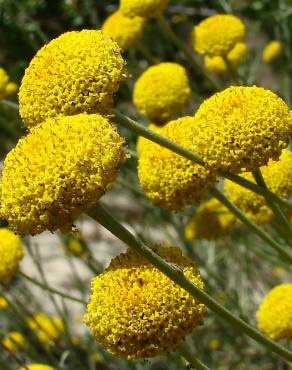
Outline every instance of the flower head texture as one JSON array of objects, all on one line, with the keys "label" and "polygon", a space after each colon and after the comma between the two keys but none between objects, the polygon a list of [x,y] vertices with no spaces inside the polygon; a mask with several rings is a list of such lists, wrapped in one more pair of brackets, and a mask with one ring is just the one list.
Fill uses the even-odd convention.
[{"label": "flower head texture", "polygon": [[[106,271],[92,280],[92,292],[84,320],[91,330],[97,341],[113,354],[131,359],[135,359],[162,355],[175,350],[180,341],[202,322],[204,311],[204,305],[200,303],[133,250],[129,249],[126,253],[120,255],[112,260]],[[203,289],[203,285],[197,268],[187,259],[183,257],[180,248],[155,246],[151,248],[169,263],[175,263],[196,286]]]},{"label": "flower head texture", "polygon": [[30,127],[40,123],[48,118],[60,115],[74,115],[80,113],[96,113],[107,114],[111,110],[113,94],[117,91],[122,81],[126,78],[125,65],[119,46],[109,38],[104,36],[102,31],[84,30],[79,32],[75,31],[65,33],[50,42],[39,50],[27,68],[20,87],[19,96],[20,114],[25,124]]},{"label": "flower head texture", "polygon": [[43,313],[37,313],[33,317],[28,319],[28,325],[35,333],[39,339],[44,345],[48,345],[52,342],[57,342],[64,331],[63,321],[58,317],[50,317]]},{"label": "flower head texture", "polygon": [[241,64],[245,57],[247,52],[247,47],[245,43],[241,42],[237,43],[235,45],[227,55],[227,58],[233,67],[237,67]]},{"label": "flower head texture", "polygon": [[199,206],[195,214],[187,224],[185,228],[185,238],[188,240],[199,239],[216,240],[227,235],[231,228],[236,222],[236,218],[225,206],[220,203],[217,199],[213,198]]},{"label": "flower head texture", "polygon": [[27,136],[19,140],[18,144],[7,156],[4,163],[1,182],[1,202],[0,215],[9,222],[9,227],[19,234],[25,235],[29,234],[33,235],[46,230],[53,231],[57,229],[68,230],[72,228],[73,222],[83,211],[90,207],[105,193],[116,178],[119,164],[125,157],[123,146],[124,142],[115,129],[108,120],[99,115],[80,114],[73,116],[52,118],[33,128]]},{"label": "flower head texture", "polygon": [[169,2],[169,0],[120,0],[120,9],[123,14],[127,17],[136,17],[134,16],[147,17],[156,16],[163,12],[164,10],[167,6]]},{"label": "flower head texture", "polygon": [[148,118],[157,124],[165,122],[170,118],[180,113],[185,107],[189,99],[191,92],[187,75],[185,69],[181,65],[174,63],[162,63],[150,67],[140,76],[135,85],[133,97],[134,103],[137,109],[141,114],[150,117]]},{"label": "flower head texture", "polygon": [[204,58],[204,63],[206,70],[212,73],[219,74],[226,74],[228,70],[227,67],[226,63],[222,57],[220,56],[215,56],[211,57],[207,55],[205,55]]},{"label": "flower head texture", "polygon": [[0,267],[0,282],[9,281],[14,275],[22,258],[23,258],[24,252],[20,239],[9,230],[5,228],[0,228],[0,262],[1,260]]},{"label": "flower head texture", "polygon": [[[139,136],[137,140],[136,147],[136,151],[138,155],[139,156],[140,156],[146,143],[150,141],[149,140],[142,136]],[[150,123],[147,128],[157,133],[160,133],[161,129],[161,126],[159,126],[153,123]]]},{"label": "flower head texture", "polygon": [[14,352],[18,351],[27,347],[27,342],[26,340],[20,332],[14,331],[12,332],[11,332],[2,340],[2,344],[11,351]]},{"label": "flower head texture", "polygon": [[[253,221],[257,224],[264,224],[270,222],[273,218],[273,213],[263,197],[249,190],[234,183],[229,180],[225,180],[224,185],[224,190],[228,198]],[[265,182],[269,189],[277,195],[284,198],[289,198],[292,194],[292,153],[284,149],[281,155],[279,161],[270,160],[267,166],[262,167],[261,170]],[[240,175],[250,181],[255,182],[251,173],[244,173]]]},{"label": "flower head texture", "polygon": [[277,286],[270,291],[264,299],[260,305],[257,312],[257,323],[259,328],[263,333],[269,337],[274,340],[286,339],[291,340],[292,338],[292,284],[283,284]]},{"label": "flower head texture", "polygon": [[[195,202],[199,201],[202,196],[215,185],[215,174],[185,158],[153,142],[147,141],[145,144],[138,163],[138,175],[140,184],[147,196],[153,203],[166,210],[179,210],[186,206]],[[183,117],[169,123],[160,129],[160,134],[189,149],[196,151],[196,137],[193,133],[193,128],[195,120],[193,117]]]},{"label": "flower head texture", "polygon": [[102,27],[103,34],[108,37],[115,41],[123,50],[127,50],[130,47],[142,36],[145,24],[145,18],[140,17],[136,16],[132,18],[129,18],[123,15],[121,11],[117,10],[106,19]]},{"label": "flower head texture", "polygon": [[292,127],[292,116],[286,103],[270,90],[254,86],[250,87],[234,86],[215,94],[203,102],[195,114],[197,131],[196,133],[197,151],[202,157],[208,168],[222,171],[229,170],[233,172],[251,171],[267,164],[269,159],[278,160],[282,150],[287,146]]},{"label": "flower head texture", "polygon": [[[53,370],[55,369],[51,367],[46,365],[40,364],[31,364],[26,366],[29,370]],[[20,370],[27,370],[24,368],[20,368]]]},{"label": "flower head texture", "polygon": [[265,47],[263,51],[262,58],[265,63],[271,63],[280,56],[281,52],[282,52],[283,46],[281,42],[279,41],[274,40],[274,41],[269,42]]},{"label": "flower head texture", "polygon": [[236,43],[243,42],[245,35],[245,26],[240,19],[232,15],[214,15],[207,18],[194,27],[192,35],[192,41],[195,51],[201,54],[206,54],[212,57],[215,56],[225,56],[232,50]]}]

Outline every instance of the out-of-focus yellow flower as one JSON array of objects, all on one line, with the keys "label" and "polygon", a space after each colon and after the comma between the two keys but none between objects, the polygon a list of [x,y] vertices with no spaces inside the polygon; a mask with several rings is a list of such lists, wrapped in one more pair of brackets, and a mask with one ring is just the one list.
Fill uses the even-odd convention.
[{"label": "out-of-focus yellow flower", "polygon": [[42,124],[35,127],[30,131],[29,135],[19,140],[18,144],[7,156],[5,160],[2,175],[2,187],[0,215],[9,222],[9,226],[18,233],[23,235],[40,233],[45,230],[53,231],[59,228],[67,231],[71,229],[74,221],[84,210],[91,207],[109,188],[116,178],[119,164],[125,159],[124,141],[113,126],[106,119],[99,115],[78,114],[79,115],[49,119]]},{"label": "out-of-focus yellow flower", "polygon": [[270,63],[272,62],[279,57],[282,51],[283,47],[282,43],[279,41],[274,40],[274,41],[269,42],[265,47],[263,51],[262,58],[265,63]]},{"label": "out-of-focus yellow flower", "polygon": [[18,88],[18,85],[17,84],[13,82],[9,82],[6,86],[5,89],[5,93],[6,95],[10,95],[16,92],[17,92]]},{"label": "out-of-focus yellow flower", "polygon": [[236,222],[235,216],[223,205],[216,199],[212,199],[200,205],[195,214],[187,224],[185,228],[185,237],[187,240],[200,239],[216,240],[227,235],[231,228]]},{"label": "out-of-focus yellow flower", "polygon": [[[138,155],[139,156],[140,156],[142,152],[144,147],[145,147],[145,143],[149,142],[149,140],[142,136],[139,136],[137,140],[136,147],[136,151]],[[147,128],[157,133],[160,133],[161,129],[161,126],[159,126],[153,123],[150,123]]]},{"label": "out-of-focus yellow flower", "polygon": [[240,43],[236,43],[233,49],[227,54],[227,58],[233,67],[237,67],[241,64],[243,60],[246,55],[247,51],[247,47],[245,43],[241,42]]},{"label": "out-of-focus yellow flower", "polygon": [[163,123],[172,117],[182,112],[188,102],[191,92],[188,77],[185,68],[178,64],[174,63],[161,63],[157,65],[149,67],[139,78],[135,84],[133,98],[135,106],[142,115],[146,115],[151,120],[157,124]]},{"label": "out-of-focus yellow flower", "polygon": [[60,115],[67,116],[82,113],[96,113],[107,114],[111,111],[113,94],[117,91],[121,83],[126,77],[125,67],[126,63],[122,57],[120,47],[109,38],[104,36],[102,31],[90,30],[83,30],[64,33],[41,48],[32,60],[23,77],[19,93],[20,114],[25,124],[30,127],[40,123],[46,119]]},{"label": "out-of-focus yellow flower", "polygon": [[282,150],[287,146],[292,130],[292,116],[286,103],[274,93],[266,89],[258,87],[233,86],[215,94],[203,102],[195,114],[196,122],[194,135],[196,136],[196,150],[202,157],[207,167],[213,170],[238,172],[245,171],[252,171],[268,163],[269,159],[278,160]]},{"label": "out-of-focus yellow flower", "polygon": [[27,347],[27,343],[26,340],[20,332],[14,331],[12,332],[11,332],[2,340],[2,344],[11,351],[14,352],[16,352]]},{"label": "out-of-focus yellow flower", "polygon": [[204,58],[204,63],[206,70],[207,70],[212,73],[219,74],[226,74],[228,69],[226,64],[224,60],[221,56],[215,56],[211,57],[207,55],[205,55]]},{"label": "out-of-focus yellow flower", "polygon": [[134,16],[147,17],[156,16],[163,12],[169,2],[169,0],[120,0],[120,9],[123,14],[127,17],[136,17]]},{"label": "out-of-focus yellow flower", "polygon": [[[126,253],[120,255],[112,260],[106,271],[92,280],[92,291],[84,321],[90,328],[98,343],[102,344],[108,351],[116,355],[132,359],[151,357],[164,354],[175,350],[180,341],[202,322],[204,311],[204,305],[200,303],[184,290],[159,271],[150,263],[130,248]],[[199,288],[203,290],[203,283],[196,267],[187,259],[183,257],[179,248],[155,246],[151,248],[168,262],[173,263],[180,267],[185,275]]]},{"label": "out-of-focus yellow flower", "polygon": [[20,370],[26,370],[27,367],[30,370],[53,370],[55,369],[51,367],[46,365],[40,364],[29,364],[31,365],[27,365],[26,368],[20,368]]},{"label": "out-of-focus yellow flower", "polygon": [[234,47],[237,43],[241,43],[244,41],[245,33],[245,27],[240,19],[232,15],[215,15],[207,18],[194,27],[192,34],[192,43],[195,50],[200,54],[206,54],[211,57],[218,56],[226,56]]},{"label": "out-of-focus yellow flower", "polygon": [[43,313],[39,313],[30,318],[29,318],[27,322],[29,327],[34,331],[36,335],[39,339],[44,345],[49,345],[53,342],[57,342],[60,338],[63,332],[64,332],[64,328],[62,320],[58,317],[50,317]]},{"label": "out-of-focus yellow flower", "polygon": [[66,252],[70,253],[77,257],[83,257],[87,252],[85,242],[82,237],[82,236],[79,232],[75,232],[74,234],[68,236],[68,237],[64,242],[64,244]]},{"label": "out-of-focus yellow flower", "polygon": [[8,308],[8,304],[7,300],[3,297],[0,296],[0,310],[6,310]]},{"label": "out-of-focus yellow flower", "polygon": [[274,340],[287,339],[292,339],[292,284],[284,284],[277,286],[270,291],[261,303],[257,312],[257,321],[259,329],[267,336]]},{"label": "out-of-focus yellow flower", "polygon": [[214,338],[212,339],[208,342],[208,348],[212,351],[217,351],[220,347],[220,341],[217,339]]},{"label": "out-of-focus yellow flower", "polygon": [[102,30],[105,36],[111,37],[123,50],[127,50],[130,47],[142,36],[145,24],[145,18],[139,17],[135,17],[131,18],[125,17],[121,11],[117,10],[106,19],[102,27]]},{"label": "out-of-focus yellow flower", "polygon": [[6,71],[2,68],[0,68],[0,99],[2,99],[8,95],[9,95],[17,91],[17,84],[9,81],[9,77]]},{"label": "out-of-focus yellow flower", "polygon": [[272,274],[275,276],[283,276],[286,270],[281,266],[275,266],[272,271]]},{"label": "out-of-focus yellow flower", "polygon": [[24,251],[20,240],[18,236],[17,236],[9,230],[5,228],[0,228],[0,262],[1,260],[0,267],[0,282],[5,282],[10,280],[14,275],[24,254]]},{"label": "out-of-focus yellow flower", "polygon": [[[149,199],[160,207],[167,210],[178,210],[197,201],[210,189],[215,185],[215,173],[207,170],[202,166],[198,165],[187,159],[151,141],[146,141],[138,163],[138,175],[141,186]],[[194,117],[183,117],[169,123],[160,129],[160,135],[164,136],[173,141],[191,150],[196,150],[196,137],[193,133]]]}]

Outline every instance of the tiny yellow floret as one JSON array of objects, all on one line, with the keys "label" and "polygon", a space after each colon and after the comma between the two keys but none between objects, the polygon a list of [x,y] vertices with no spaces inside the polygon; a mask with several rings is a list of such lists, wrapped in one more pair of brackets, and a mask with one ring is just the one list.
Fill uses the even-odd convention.
[{"label": "tiny yellow floret", "polygon": [[12,352],[16,352],[27,347],[27,342],[23,335],[20,332],[14,331],[9,333],[8,334],[2,341],[2,344],[9,350]]},{"label": "tiny yellow floret", "polygon": [[291,340],[292,338],[292,284],[284,284],[277,286],[270,291],[261,303],[257,312],[257,323],[259,328],[263,333],[269,337],[274,340],[286,339]]},{"label": "tiny yellow floret", "polygon": [[30,127],[40,123],[48,118],[60,115],[66,116],[81,113],[93,113],[108,114],[112,107],[113,94],[117,91],[121,83],[126,77],[125,62],[121,55],[121,49],[114,41],[103,35],[102,31],[84,30],[79,32],[75,31],[65,33],[50,42],[39,50],[27,68],[20,87],[19,96],[20,114],[25,124]]},{"label": "tiny yellow floret", "polygon": [[[183,338],[202,322],[204,313],[204,305],[172,281],[146,260],[130,248],[128,251],[113,259],[106,271],[92,280],[92,290],[90,299],[84,319],[85,324],[90,328],[98,343],[102,345],[112,354],[130,359],[136,359],[161,355],[174,351]],[[198,288],[203,289],[203,284],[199,272],[192,262],[183,256],[179,248],[172,247],[152,246],[153,250],[168,262],[177,265],[182,271]]]},{"label": "tiny yellow floret", "polygon": [[[139,136],[137,140],[136,147],[136,151],[138,155],[139,156],[140,156],[142,152],[144,147],[145,147],[145,143],[149,142],[149,140],[142,136]],[[157,133],[160,133],[162,127],[157,125],[153,123],[150,123],[147,128]]]},{"label": "tiny yellow floret", "polygon": [[263,51],[262,58],[265,63],[271,63],[280,56],[281,52],[282,52],[283,46],[281,42],[279,41],[274,40],[274,41],[269,42],[265,47]]},{"label": "tiny yellow floret", "polygon": [[217,74],[226,74],[228,70],[226,63],[222,57],[220,56],[215,56],[211,57],[207,55],[205,55],[204,58],[204,65],[207,71]]},{"label": "tiny yellow floret", "polygon": [[208,168],[221,171],[229,170],[233,172],[252,171],[268,163],[269,159],[278,160],[282,150],[286,148],[292,131],[292,116],[286,103],[272,91],[258,87],[233,86],[215,94],[203,102],[195,114],[197,131],[196,132],[197,151],[202,157]]},{"label": "tiny yellow floret", "polygon": [[26,369],[33,370],[55,370],[55,369],[49,366],[41,364],[29,364],[31,365],[26,365],[26,368],[23,367],[18,370],[28,370]]},{"label": "tiny yellow floret", "polygon": [[29,234],[33,235],[46,230],[52,231],[59,229],[66,231],[72,229],[73,221],[85,210],[91,207],[109,188],[116,178],[119,164],[125,159],[124,141],[107,119],[99,115],[80,114],[79,115],[49,119],[42,124],[31,129],[29,135],[19,140],[18,144],[7,156],[4,162],[1,183],[2,188],[0,213],[2,217],[8,221],[9,227],[19,234],[25,235]]},{"label": "tiny yellow floret", "polygon": [[0,296],[0,310],[6,310],[8,308],[8,304],[7,300],[3,297]]},{"label": "tiny yellow floret", "polygon": [[17,269],[20,262],[24,255],[24,251],[20,240],[18,236],[14,235],[11,231],[5,228],[0,228],[0,262],[1,260],[0,267],[0,282],[5,282],[10,280],[14,275]]},{"label": "tiny yellow floret", "polygon": [[241,42],[240,43],[236,43],[233,49],[227,54],[227,58],[231,65],[235,68],[239,66],[241,64],[245,57],[247,52],[247,47],[245,43]]},{"label": "tiny yellow floret", "polygon": [[[203,195],[215,185],[215,173],[207,170],[202,166],[198,165],[187,159],[151,141],[146,141],[138,163],[138,175],[140,184],[147,196],[153,203],[166,210],[179,210],[184,207],[200,200]],[[196,135],[194,135],[195,118],[191,117],[183,117],[169,123],[160,129],[160,135],[164,136],[173,141],[191,150],[196,151]]]},{"label": "tiny yellow floret", "polygon": [[2,68],[0,68],[0,99],[2,99],[11,94],[12,94],[17,91],[17,84],[13,82],[9,81],[9,77],[6,71]]},{"label": "tiny yellow floret", "polygon": [[191,92],[188,77],[185,68],[178,64],[174,63],[161,63],[157,65],[149,67],[139,78],[135,84],[133,96],[134,103],[137,109],[141,114],[150,117],[148,118],[157,124],[165,122],[183,111],[190,97]]},{"label": "tiny yellow floret", "polygon": [[50,317],[43,313],[37,313],[32,317],[27,320],[28,325],[30,329],[34,331],[36,335],[39,339],[44,345],[49,345],[53,342],[57,342],[60,338],[64,330],[64,326],[62,321],[59,317],[53,316],[55,317]]},{"label": "tiny yellow floret", "polygon": [[158,15],[162,13],[167,6],[169,2],[169,0],[120,0],[120,9],[123,14],[127,17],[133,17],[137,16],[144,17],[153,17]]}]

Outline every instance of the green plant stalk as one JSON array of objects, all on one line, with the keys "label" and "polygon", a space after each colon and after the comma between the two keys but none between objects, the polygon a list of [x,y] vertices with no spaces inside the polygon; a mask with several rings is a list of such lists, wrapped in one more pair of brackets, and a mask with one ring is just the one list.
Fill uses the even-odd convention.
[{"label": "green plant stalk", "polygon": [[179,353],[189,364],[192,369],[199,370],[210,370],[210,368],[205,365],[193,355],[185,342],[181,342],[177,349],[177,353]]},{"label": "green plant stalk", "polygon": [[292,361],[292,352],[279,345],[265,336],[253,327],[238,317],[233,314],[210,296],[195,285],[187,278],[185,276],[179,267],[168,263],[155,253],[147,246],[139,240],[121,224],[111,216],[111,214],[98,202],[95,207],[87,211],[87,214],[92,218],[98,222],[124,243],[135,250],[163,273],[189,293],[221,317],[239,329],[244,333],[268,349],[272,351],[288,361]]},{"label": "green plant stalk", "polygon": [[22,367],[23,369],[28,370],[30,370],[29,369],[21,359],[12,351],[1,341],[0,342],[0,347],[2,347],[4,351],[5,351],[14,359],[16,363]]}]

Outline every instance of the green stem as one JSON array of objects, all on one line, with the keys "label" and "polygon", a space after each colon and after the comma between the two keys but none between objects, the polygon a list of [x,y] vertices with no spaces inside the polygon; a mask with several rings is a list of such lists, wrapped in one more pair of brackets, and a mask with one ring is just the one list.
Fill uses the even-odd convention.
[{"label": "green stem", "polygon": [[21,359],[12,351],[1,341],[0,342],[0,347],[2,347],[4,351],[5,351],[14,359],[16,363],[22,367],[23,369],[28,370],[29,370],[29,369]]},{"label": "green stem", "polygon": [[102,225],[114,235],[130,247],[134,249],[163,273],[189,293],[194,297],[207,306],[211,310],[230,323],[238,328],[247,335],[268,349],[276,353],[283,358],[289,361],[292,361],[292,353],[283,347],[274,342],[265,336],[253,327],[238,317],[233,314],[210,296],[195,285],[187,278],[179,268],[168,263],[155,253],[147,246],[139,240],[121,224],[111,216],[111,215],[101,204],[97,203],[95,207],[88,211],[87,214]]},{"label": "green stem", "polygon": [[193,355],[188,347],[185,342],[180,342],[182,343],[178,346],[177,351],[190,365],[190,366],[192,369],[201,370],[210,370],[210,368],[205,365]]}]

